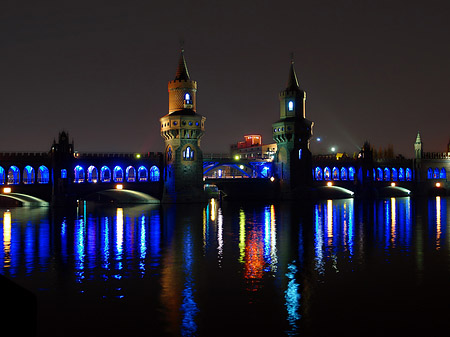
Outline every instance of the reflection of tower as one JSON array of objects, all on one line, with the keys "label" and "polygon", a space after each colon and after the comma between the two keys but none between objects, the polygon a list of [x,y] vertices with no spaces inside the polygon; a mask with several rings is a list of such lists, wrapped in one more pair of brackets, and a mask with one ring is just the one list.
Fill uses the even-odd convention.
[{"label": "reflection of tower", "polygon": [[184,51],[182,50],[176,74],[175,79],[168,84],[169,98],[169,113],[160,119],[161,125],[161,135],[165,141],[165,161],[164,184],[163,202],[175,203],[190,202],[198,202],[203,201],[204,197],[203,190],[203,161],[202,152],[200,148],[200,140],[204,132],[204,123],[206,118],[196,113],[196,102],[197,82],[190,79],[189,74],[184,56]]},{"label": "reflection of tower", "polygon": [[305,112],[306,92],[300,89],[294,67],[294,63],[292,60],[286,89],[279,94],[280,106],[280,119],[272,125],[273,129],[273,138],[277,144],[276,169],[280,182],[282,198],[290,198],[296,190],[306,187],[312,182],[312,172],[311,153],[309,149],[309,141],[312,134],[313,123],[305,118]]}]

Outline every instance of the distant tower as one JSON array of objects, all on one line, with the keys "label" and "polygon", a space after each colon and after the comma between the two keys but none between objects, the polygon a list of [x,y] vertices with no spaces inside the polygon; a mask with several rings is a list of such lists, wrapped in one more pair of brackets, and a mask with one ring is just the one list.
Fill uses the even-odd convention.
[{"label": "distant tower", "polygon": [[54,139],[51,149],[52,165],[50,176],[51,175],[53,181],[52,188],[52,204],[57,205],[70,202],[70,191],[71,181],[73,181],[73,173],[71,169],[74,159],[74,142],[70,143],[69,140],[69,134],[65,131],[59,132],[58,141],[57,143]]},{"label": "distant tower", "polygon": [[280,106],[280,119],[272,125],[273,133],[273,139],[277,142],[276,169],[277,175],[280,180],[281,194],[281,198],[290,198],[311,184],[312,180],[312,170],[311,153],[309,149],[309,142],[312,135],[313,122],[306,119],[305,110],[306,96],[306,92],[299,87],[298,81],[294,66],[294,62],[292,59],[286,89],[279,94]]},{"label": "distant tower", "polygon": [[420,134],[418,131],[416,138],[415,145],[414,143],[415,154],[415,158],[416,160],[420,160],[422,158],[423,150],[423,144],[421,140]]},{"label": "distant tower", "polygon": [[164,139],[165,143],[165,160],[163,202],[170,203],[182,203],[199,202],[204,201],[203,184],[203,161],[202,152],[200,148],[200,140],[204,133],[204,123],[206,118],[196,113],[196,104],[197,82],[190,79],[190,78],[183,51],[182,49],[178,66],[174,80],[168,83],[169,101],[169,113],[160,119],[161,127],[161,135]]}]

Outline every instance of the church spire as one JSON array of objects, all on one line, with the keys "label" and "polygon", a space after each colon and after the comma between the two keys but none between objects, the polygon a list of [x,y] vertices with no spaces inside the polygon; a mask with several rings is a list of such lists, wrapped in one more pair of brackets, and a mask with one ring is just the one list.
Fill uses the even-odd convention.
[{"label": "church spire", "polygon": [[184,49],[181,49],[181,53],[180,57],[179,62],[176,73],[175,80],[182,80],[186,81],[190,80],[190,78],[186,63],[184,55]]}]

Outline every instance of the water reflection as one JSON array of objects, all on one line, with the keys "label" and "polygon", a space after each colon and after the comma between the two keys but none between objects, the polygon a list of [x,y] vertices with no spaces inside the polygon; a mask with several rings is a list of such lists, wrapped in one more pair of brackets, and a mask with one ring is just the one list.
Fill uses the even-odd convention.
[{"label": "water reflection", "polygon": [[[150,318],[159,328],[158,335],[220,335],[216,328],[225,322],[232,328],[243,325],[255,327],[259,321],[270,321],[270,327],[291,336],[306,331],[309,323],[319,320],[314,308],[329,297],[322,298],[318,288],[326,293],[328,284],[334,285],[336,274],[344,278],[363,269],[370,269],[374,260],[379,265],[388,263],[403,270],[414,264],[414,273],[425,273],[432,265],[429,249],[436,255],[444,251],[448,260],[448,198],[436,197],[425,201],[423,226],[410,198],[389,198],[368,203],[352,199],[322,201],[308,208],[298,204],[225,205],[214,199],[204,206],[147,206],[99,208],[82,203],[76,212],[50,213],[46,210],[20,209],[2,210],[0,264],[2,273],[26,284],[37,292],[41,291],[35,283],[51,288],[55,298],[62,296],[67,303],[107,301],[88,310],[112,310],[124,310],[113,302],[127,303],[124,307],[140,317],[140,323]],[[448,261],[438,269],[447,279]],[[46,293],[42,298],[47,302],[53,298]],[[336,287],[329,292],[336,297]]]}]

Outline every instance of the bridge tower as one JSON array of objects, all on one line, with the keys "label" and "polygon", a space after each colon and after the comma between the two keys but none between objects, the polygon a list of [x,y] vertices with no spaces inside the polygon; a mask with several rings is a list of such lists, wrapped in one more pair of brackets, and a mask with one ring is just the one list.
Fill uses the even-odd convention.
[{"label": "bridge tower", "polygon": [[204,133],[204,125],[206,118],[196,113],[196,104],[197,82],[190,78],[183,50],[182,49],[174,81],[168,82],[169,104],[169,113],[160,119],[161,127],[161,135],[165,140],[164,177],[164,188],[162,201],[166,203],[184,203],[201,202],[205,200],[203,189],[203,158],[200,146],[200,140]]},{"label": "bridge tower", "polygon": [[313,122],[306,119],[305,109],[306,97],[306,92],[300,89],[292,58],[286,89],[280,92],[279,96],[280,106],[280,120],[272,124],[273,134],[273,138],[277,144],[277,151],[275,163],[277,175],[280,182],[280,189],[281,197],[285,199],[289,199],[301,194],[312,182],[312,168],[311,153],[309,149],[309,144],[312,134]]},{"label": "bridge tower", "polygon": [[54,139],[51,149],[52,165],[51,169],[52,185],[52,204],[55,205],[65,204],[70,201],[70,180],[68,179],[69,173],[69,169],[72,165],[74,152],[74,143],[69,143],[69,134],[65,131],[59,132],[58,141],[57,143]]},{"label": "bridge tower", "polygon": [[415,154],[414,163],[414,167],[415,177],[416,181],[420,181],[421,179],[420,175],[422,164],[423,147],[423,143],[420,136],[420,134],[418,131],[414,145]]}]

